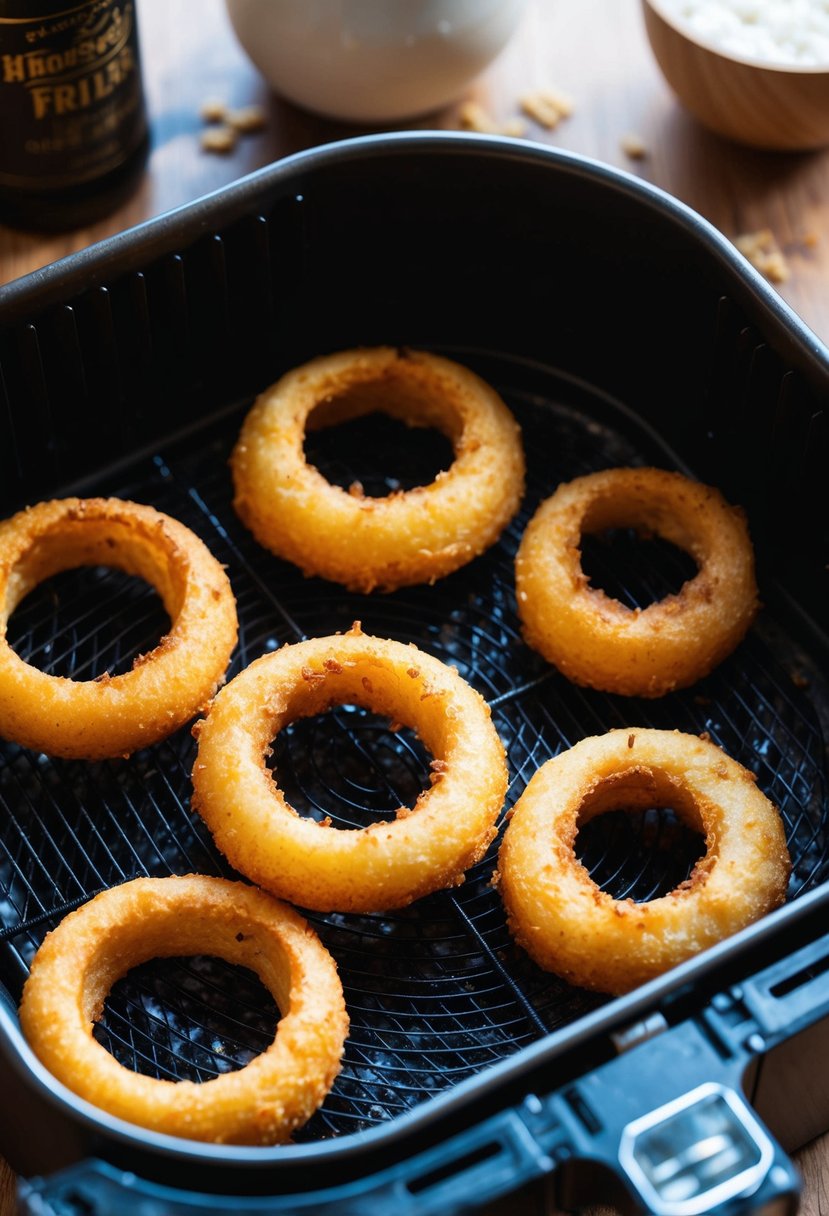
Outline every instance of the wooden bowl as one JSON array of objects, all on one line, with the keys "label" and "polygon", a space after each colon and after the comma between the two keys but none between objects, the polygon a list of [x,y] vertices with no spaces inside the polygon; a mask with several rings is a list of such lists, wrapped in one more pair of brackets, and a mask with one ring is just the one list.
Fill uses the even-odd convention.
[{"label": "wooden bowl", "polygon": [[756,60],[730,55],[705,42],[665,11],[662,0],[642,0],[646,30],[652,49],[665,78],[681,102],[708,128],[739,143],[770,150],[807,150],[829,145],[829,67],[806,67]]}]

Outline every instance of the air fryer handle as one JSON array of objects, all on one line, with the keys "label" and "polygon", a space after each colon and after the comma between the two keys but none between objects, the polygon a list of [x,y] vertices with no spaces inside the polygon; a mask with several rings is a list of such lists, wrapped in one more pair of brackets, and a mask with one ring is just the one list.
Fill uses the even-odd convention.
[{"label": "air fryer handle", "polygon": [[[570,1207],[609,1199],[630,1216],[736,1216],[739,1212],[761,1216],[796,1216],[800,1181],[792,1165],[736,1092],[718,1083],[708,1083],[625,1125],[618,1139],[580,1134],[572,1119],[573,1093],[527,1098],[520,1104],[379,1173],[327,1189],[286,1196],[231,1196],[170,1189],[98,1160],[84,1161],[52,1177],[21,1183],[19,1216],[55,1216],[56,1212],[92,1216],[196,1216],[384,1216],[461,1216],[546,1175],[560,1182],[558,1203]],[[606,1181],[615,1177],[618,1189],[597,1186],[597,1165]]]},{"label": "air fryer handle", "polygon": [[704,1014],[657,1034],[579,1079],[559,1094],[562,1120],[567,1120],[571,1152],[557,1180],[560,1205],[568,1209],[607,1201],[631,1216],[734,1216],[742,1212],[760,1216],[794,1216],[799,1206],[800,1178],[789,1158],[743,1097],[741,1083],[752,1058],[752,1048],[740,1037],[718,1039]]},{"label": "air fryer handle", "polygon": [[628,1124],[623,1130],[618,1149],[618,1165],[631,1196],[633,1208],[645,1216],[730,1216],[734,1213],[753,1213],[757,1216],[795,1216],[799,1205],[800,1180],[791,1162],[736,1091],[720,1083],[706,1083]]}]

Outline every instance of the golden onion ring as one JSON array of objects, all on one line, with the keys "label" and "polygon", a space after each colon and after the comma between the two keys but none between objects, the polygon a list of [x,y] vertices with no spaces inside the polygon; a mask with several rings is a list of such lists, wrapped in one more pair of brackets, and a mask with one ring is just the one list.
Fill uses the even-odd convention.
[{"label": "golden onion ring", "polygon": [[[710,742],[683,733],[630,727],[585,739],[540,767],[516,805],[500,849],[498,882],[512,934],[538,965],[583,988],[616,994],[626,992],[742,929],[783,902],[791,867],[781,818],[775,807],[757,788],[752,774]],[[617,901],[597,886],[577,858],[574,846],[579,827],[595,816],[614,809],[645,809],[669,805],[686,824],[704,835],[706,852],[687,880],[667,895],[645,902]]]},{"label": "golden onion ring", "polygon": [[[125,755],[166,737],[200,711],[221,683],[238,634],[235,601],[225,571],[200,539],[181,523],[147,506],[119,499],[67,499],[40,503],[0,523],[0,736],[24,746],[60,757],[91,759]],[[45,579],[70,568],[99,565],[113,567],[146,580],[156,588],[173,625],[154,650],[136,659],[130,672],[83,681],[49,675],[23,661],[6,642],[8,619],[20,601]]]},{"label": "golden onion ring", "polygon": [[[742,639],[758,610],[752,546],[742,511],[729,505],[718,490],[693,481],[677,473],[653,468],[609,469],[565,483],[540,506],[525,531],[516,559],[517,605],[527,643],[575,683],[625,695],[655,697],[692,684],[710,672]],[[632,609],[591,586],[581,567],[580,536],[616,527],[631,527],[656,534],[689,553],[700,569],[678,592],[642,609]]]},{"label": "golden onion ring", "polygon": [[[34,1052],[55,1077],[76,1094],[117,1117],[168,1135],[218,1143],[259,1145],[281,1143],[319,1107],[337,1076],[348,1026],[342,990],[333,959],[299,913],[246,884],[198,875],[135,880],[104,892],[68,916],[45,939],[34,959],[19,1010],[23,1031]],[[125,1068],[93,1037],[93,1023],[102,1017],[105,1000],[114,983],[133,967],[154,958],[208,954],[254,970],[273,996],[282,1014],[273,1044],[244,1067],[201,1083],[154,1079]]]},{"label": "golden onion ring", "polygon": [[[246,418],[232,457],[236,512],[264,547],[301,568],[308,575],[318,575],[363,593],[434,581],[466,564],[494,543],[519,507],[524,485],[524,460],[519,426],[497,393],[470,370],[448,359],[419,351],[375,348],[351,350],[318,358],[290,372],[260,396]],[[356,483],[347,491],[330,483],[305,458],[303,445],[306,427],[327,426],[378,410],[410,425],[438,428],[453,442],[455,459],[431,484],[381,498],[367,497]]]},{"label": "golden onion ring", "polygon": [[[220,850],[240,872],[280,897],[319,911],[375,912],[401,907],[430,892],[461,883],[465,870],[482,857],[494,835],[507,784],[506,758],[485,702],[454,670],[412,645],[367,636],[355,625],[349,633],[301,642],[260,658],[233,679],[215,699],[205,721],[196,727],[199,744],[193,775],[193,804],[209,827]],[[363,706],[414,729],[432,754],[432,787],[421,793],[413,809],[400,807],[393,822],[377,822],[364,829],[338,829],[295,813],[264,762],[274,736],[293,719],[318,714],[339,703]]]}]

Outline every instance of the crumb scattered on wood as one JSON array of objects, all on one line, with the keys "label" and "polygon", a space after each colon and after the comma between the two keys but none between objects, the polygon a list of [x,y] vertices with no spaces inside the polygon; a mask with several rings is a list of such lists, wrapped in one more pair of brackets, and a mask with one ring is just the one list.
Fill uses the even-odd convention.
[{"label": "crumb scattered on wood", "polygon": [[519,137],[525,133],[525,124],[518,118],[511,119],[504,123],[500,122],[479,103],[474,101],[466,101],[460,107],[458,113],[458,123],[461,129],[479,133],[508,135]]},{"label": "crumb scattered on wood", "polygon": [[202,133],[200,141],[204,151],[220,154],[229,154],[235,147],[239,135],[246,135],[262,130],[266,124],[266,115],[261,107],[253,105],[230,110],[221,98],[207,98],[200,107],[200,118],[209,126]]},{"label": "crumb scattered on wood", "polygon": [[740,234],[735,238],[734,243],[737,248],[759,272],[772,282],[777,284],[785,282],[789,277],[789,268],[784,253],[780,248],[771,229],[762,229],[755,232]]},{"label": "crumb scattered on wood", "polygon": [[227,116],[227,108],[224,101],[220,98],[216,97],[212,97],[204,100],[200,108],[200,115],[204,122],[215,123],[224,122]]},{"label": "crumb scattered on wood", "polygon": [[462,129],[483,133],[497,133],[497,123],[487,110],[477,102],[467,101],[462,104],[458,112],[458,122]]},{"label": "crumb scattered on wood", "polygon": [[621,148],[625,155],[632,159],[638,160],[645,159],[648,154],[648,148],[642,137],[635,133],[628,133],[621,139],[620,144]]},{"label": "crumb scattered on wood", "polygon": [[227,115],[227,123],[238,132],[244,134],[252,133],[262,130],[266,124],[266,116],[262,108],[255,105],[245,107],[231,111]]},{"label": "crumb scattered on wood", "polygon": [[555,128],[562,119],[570,117],[573,112],[573,103],[570,97],[554,89],[544,88],[522,96],[520,100],[521,109],[529,117],[546,128],[551,130]]},{"label": "crumb scattered on wood", "polygon": [[234,148],[237,141],[237,133],[232,127],[224,124],[216,126],[211,126],[201,134],[201,146],[206,151],[222,154],[229,154]]}]

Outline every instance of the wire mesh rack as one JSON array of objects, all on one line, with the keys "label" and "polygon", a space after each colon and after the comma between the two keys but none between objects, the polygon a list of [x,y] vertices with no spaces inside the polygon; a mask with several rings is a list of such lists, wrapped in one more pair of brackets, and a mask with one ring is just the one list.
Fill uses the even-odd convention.
[{"label": "wire mesh rack", "polygon": [[[437,584],[369,598],[303,575],[258,547],[232,512],[228,458],[244,408],[115,478],[104,475],[89,489],[150,503],[193,528],[227,567],[238,603],[240,635],[229,678],[261,654],[298,639],[347,629],[358,618],[366,632],[412,642],[450,663],[487,699],[510,760],[507,812],[540,764],[587,735],[630,724],[707,734],[752,772],[784,817],[793,863],[791,899],[823,882],[829,868],[823,738],[814,698],[783,634],[764,621],[716,671],[693,688],[653,701],[615,697],[571,684],[523,644],[514,605],[513,559],[523,528],[537,505],[563,479],[614,465],[671,462],[652,435],[598,394],[543,367],[518,369],[508,357],[462,354],[500,390],[522,424],[528,461],[528,488],[521,514],[489,553]],[[296,1139],[322,1139],[382,1123],[590,1010],[603,1001],[540,971],[509,939],[499,895],[491,884],[498,842],[457,889],[437,893],[393,915],[310,915],[339,966],[352,1023],[343,1069],[327,1101]],[[0,940],[0,980],[18,997],[30,960],[47,930],[97,891],[140,875],[198,872],[232,874],[188,800],[195,743],[187,729],[127,760],[88,763],[57,760],[7,744],[0,746]],[[154,960],[132,971],[113,988],[96,1035],[123,1064],[158,1077],[204,1079],[243,1065],[271,1041],[279,1012],[256,977],[213,958]],[[289,800],[300,814],[331,818],[335,827],[363,826],[413,803],[428,781],[429,756],[415,734],[354,706],[344,706],[286,728],[275,742],[272,763]],[[166,616],[153,589],[114,570],[68,571],[37,588],[13,614],[8,638],[23,657],[48,671],[77,678],[125,669],[166,630]],[[664,807],[633,813],[622,808],[592,821],[579,833],[578,854],[597,882],[616,897],[651,898],[686,878],[702,850],[701,840]],[[306,454],[330,480],[377,494],[426,482],[451,460],[451,448],[431,432],[406,430],[390,420],[372,417],[307,435]],[[593,582],[630,604],[644,604],[678,588],[694,567],[673,547],[621,533],[585,539],[584,562]]]}]

